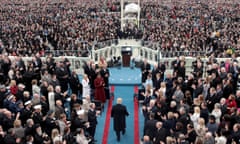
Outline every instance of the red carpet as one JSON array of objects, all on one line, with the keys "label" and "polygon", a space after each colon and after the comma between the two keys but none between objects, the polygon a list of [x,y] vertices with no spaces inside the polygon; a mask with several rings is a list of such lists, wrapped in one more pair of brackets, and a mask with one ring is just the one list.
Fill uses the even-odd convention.
[{"label": "red carpet", "polygon": [[139,134],[139,117],[138,108],[139,110],[138,105],[138,100],[136,96],[134,99],[134,144],[139,144],[140,143]]},{"label": "red carpet", "polygon": [[[104,129],[103,133],[102,144],[107,144],[108,142],[108,138],[110,123],[111,116],[112,102],[114,98],[115,97],[111,96],[109,101],[108,102],[108,106],[106,116]],[[111,92],[114,93],[114,86],[111,87]]]},{"label": "red carpet", "polygon": [[134,94],[138,94],[138,86],[134,86]]}]

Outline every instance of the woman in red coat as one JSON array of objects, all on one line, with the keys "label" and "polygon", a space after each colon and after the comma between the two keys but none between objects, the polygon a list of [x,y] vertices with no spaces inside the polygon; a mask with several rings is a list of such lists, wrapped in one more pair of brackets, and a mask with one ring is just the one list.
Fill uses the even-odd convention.
[{"label": "woman in red coat", "polygon": [[94,81],[95,91],[95,95],[94,99],[103,102],[101,103],[105,103],[106,99],[104,88],[105,85],[104,80],[102,77],[100,73],[98,73],[96,79]]},{"label": "woman in red coat", "polygon": [[232,94],[230,94],[226,102],[227,106],[227,108],[230,115],[236,107],[237,109],[237,104],[235,100],[235,96]]},{"label": "woman in red coat", "polygon": [[11,80],[10,85],[10,89],[9,87],[11,94],[16,95],[18,90],[18,87],[15,80]]}]

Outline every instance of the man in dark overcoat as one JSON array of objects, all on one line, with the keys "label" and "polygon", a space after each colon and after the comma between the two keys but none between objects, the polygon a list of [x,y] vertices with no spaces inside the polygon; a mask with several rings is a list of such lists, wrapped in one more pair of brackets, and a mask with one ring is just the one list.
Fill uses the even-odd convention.
[{"label": "man in dark overcoat", "polygon": [[130,115],[129,114],[127,110],[126,105],[125,107],[122,103],[122,98],[118,98],[117,100],[117,104],[112,107],[111,113],[111,117],[113,117],[114,125],[114,129],[116,133],[117,137],[117,141],[120,141],[120,133],[121,131],[123,135],[125,134],[126,122],[126,116]]}]

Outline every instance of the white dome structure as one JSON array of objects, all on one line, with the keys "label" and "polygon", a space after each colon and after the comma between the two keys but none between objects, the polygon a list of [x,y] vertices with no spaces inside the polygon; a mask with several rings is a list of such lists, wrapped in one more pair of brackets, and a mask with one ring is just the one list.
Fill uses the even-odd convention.
[{"label": "white dome structure", "polygon": [[124,12],[127,13],[138,13],[140,10],[140,6],[139,5],[134,3],[129,3],[131,4],[127,4],[125,7],[125,8]]},{"label": "white dome structure", "polygon": [[[140,4],[140,0],[121,0],[121,29],[122,31],[127,22],[133,23],[137,25],[137,27],[139,27],[140,15],[140,9],[141,11]],[[126,3],[127,3],[127,5],[123,5]]]}]

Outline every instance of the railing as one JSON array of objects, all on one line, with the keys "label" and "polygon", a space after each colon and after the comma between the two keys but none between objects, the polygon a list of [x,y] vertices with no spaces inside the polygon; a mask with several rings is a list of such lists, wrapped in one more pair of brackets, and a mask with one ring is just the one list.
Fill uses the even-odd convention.
[{"label": "railing", "polygon": [[[113,56],[117,57],[122,56],[121,49],[122,51],[122,47],[131,47],[132,51],[132,59],[133,57],[135,61],[140,61],[144,59],[146,59],[152,64],[159,62],[165,63],[167,69],[170,70],[172,61],[175,60],[175,56],[185,56],[186,66],[188,72],[193,70],[192,69],[192,62],[196,60],[196,55],[200,54],[204,56],[206,54],[202,51],[187,52],[183,51],[168,51],[168,52],[157,50],[152,49],[145,46],[142,46],[142,42],[137,40],[110,40],[106,42],[101,43],[106,47],[97,49],[93,48],[89,53],[92,53],[86,57],[79,57],[75,55],[73,56],[63,56],[67,58],[68,58],[71,63],[71,68],[76,71],[80,74],[83,74],[83,70],[82,67],[84,63],[84,62],[92,60],[96,63],[98,63],[99,59],[103,56],[108,62]],[[30,57],[24,57],[23,59],[27,64],[27,62],[32,60],[32,58]],[[220,61],[224,61],[229,58],[219,58],[217,59],[220,63]],[[57,61],[61,60],[61,57],[55,57],[56,62]],[[207,61],[207,58],[202,57],[203,61]],[[47,59],[44,57],[42,57],[42,60],[44,61]],[[12,61],[13,59],[14,61],[15,57],[10,57]],[[239,59],[240,62],[240,56],[238,59]],[[78,51],[73,51],[76,52]],[[188,56],[190,55],[191,57]]]},{"label": "railing", "polygon": [[103,48],[114,45],[117,45],[118,43],[118,39],[111,39],[113,40],[109,40],[101,42],[97,42],[94,46],[94,48],[95,50]]},{"label": "railing", "polygon": [[[123,44],[125,43],[120,44],[120,40],[121,42],[123,40],[115,39],[111,39],[113,40],[108,40],[100,42],[94,42],[92,47],[88,46],[85,50],[81,50],[81,54],[80,52],[79,54],[80,50],[50,50],[44,52],[47,54],[51,53],[52,55],[56,57],[59,56],[69,56],[84,57],[97,58],[94,60],[98,60],[101,56],[105,56],[103,57],[107,58],[113,54],[119,56],[120,52],[117,52],[116,48],[129,45],[130,44]],[[131,45],[131,47],[138,48],[140,49],[134,51],[138,54],[133,56],[139,57],[139,55],[142,57],[153,60],[154,61],[159,61],[160,57],[166,58],[178,56],[183,56],[187,57],[191,56],[194,57],[199,56],[203,57],[206,55],[206,51],[177,51],[169,50],[171,51],[163,50],[162,50],[159,44],[159,42],[145,41],[132,39],[124,40],[126,41],[136,41],[140,42],[136,45]],[[148,47],[148,50],[144,49]],[[106,52],[106,49],[108,49],[108,52]],[[158,54],[159,52],[160,50],[160,55]],[[116,54],[116,52],[119,53],[119,54]],[[141,46],[143,50],[141,50]]]},{"label": "railing", "polygon": [[64,56],[70,56],[83,57],[87,57],[91,56],[91,50],[47,50],[46,52],[45,50],[45,55],[51,54],[55,57]]}]

